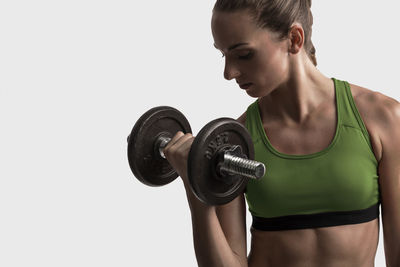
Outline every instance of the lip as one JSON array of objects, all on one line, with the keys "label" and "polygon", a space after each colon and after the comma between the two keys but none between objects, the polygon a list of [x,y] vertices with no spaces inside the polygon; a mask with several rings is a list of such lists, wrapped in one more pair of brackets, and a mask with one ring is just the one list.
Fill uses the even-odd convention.
[{"label": "lip", "polygon": [[253,83],[243,83],[238,86],[243,89],[248,89],[252,84]]}]

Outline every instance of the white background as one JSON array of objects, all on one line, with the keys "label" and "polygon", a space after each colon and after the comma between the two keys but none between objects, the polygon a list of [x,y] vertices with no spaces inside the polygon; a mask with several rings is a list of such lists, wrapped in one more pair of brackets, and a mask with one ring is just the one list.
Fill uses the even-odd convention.
[{"label": "white background", "polygon": [[[164,187],[153,188],[144,185],[134,178],[128,165],[126,151],[126,138],[138,117],[153,106],[168,105],[180,109],[189,120],[195,134],[210,120],[223,116],[237,118],[253,100],[237,87],[236,82],[223,80],[223,60],[219,51],[214,48],[210,26],[211,12],[214,1],[179,0],[171,1],[74,0],[64,1],[0,1],[0,116],[1,120],[0,157],[0,266],[196,266],[192,237],[191,220],[183,185],[179,179]],[[313,41],[317,51],[318,68],[327,76],[345,80],[382,93],[396,99],[400,99],[398,88],[399,37],[398,32],[398,1],[337,0],[333,1],[314,1],[312,9],[314,16]],[[385,266],[382,227],[375,266]],[[247,227],[252,223],[247,212]]]}]

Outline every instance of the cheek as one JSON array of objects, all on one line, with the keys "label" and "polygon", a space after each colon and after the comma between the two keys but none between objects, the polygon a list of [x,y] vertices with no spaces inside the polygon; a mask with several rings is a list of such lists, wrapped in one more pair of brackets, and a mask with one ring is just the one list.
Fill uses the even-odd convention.
[{"label": "cheek", "polygon": [[286,79],[287,75],[288,65],[287,59],[280,51],[266,57],[260,58],[260,61],[258,63],[258,75],[260,80],[265,86],[270,87],[276,87]]}]

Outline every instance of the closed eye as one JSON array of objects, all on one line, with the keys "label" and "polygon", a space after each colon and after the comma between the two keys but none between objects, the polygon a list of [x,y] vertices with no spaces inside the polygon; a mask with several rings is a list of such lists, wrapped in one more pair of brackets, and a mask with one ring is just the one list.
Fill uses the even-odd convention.
[{"label": "closed eye", "polygon": [[251,52],[249,52],[245,55],[238,56],[239,59],[250,59],[252,57],[253,53]]}]

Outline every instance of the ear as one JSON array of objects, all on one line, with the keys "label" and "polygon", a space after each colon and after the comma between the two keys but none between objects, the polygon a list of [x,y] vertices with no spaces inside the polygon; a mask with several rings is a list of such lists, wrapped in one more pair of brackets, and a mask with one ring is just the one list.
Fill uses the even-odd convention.
[{"label": "ear", "polygon": [[294,23],[291,27],[288,37],[289,39],[289,48],[288,50],[290,53],[297,54],[303,46],[304,44],[304,31],[300,23]]}]

